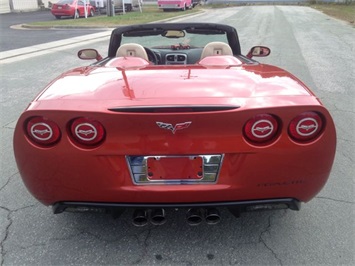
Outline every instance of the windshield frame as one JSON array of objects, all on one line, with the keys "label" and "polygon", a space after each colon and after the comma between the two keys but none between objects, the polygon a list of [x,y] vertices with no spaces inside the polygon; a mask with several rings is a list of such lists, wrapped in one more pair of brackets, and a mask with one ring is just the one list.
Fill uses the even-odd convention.
[{"label": "windshield frame", "polygon": [[[203,47],[206,43],[219,39],[229,44],[232,50],[234,55],[241,55],[241,50],[237,32],[234,27],[228,25],[209,23],[163,23],[159,24],[143,24],[120,27],[112,31],[109,47],[108,54],[109,57],[114,57],[120,45],[127,42],[129,37],[131,43],[132,42],[145,45],[144,37],[149,41],[149,38],[160,38],[160,40],[166,39],[168,44],[164,44],[164,48],[173,45],[171,44],[179,45],[184,43],[179,41],[179,38],[165,38],[161,35],[168,30],[182,30],[186,33],[184,37],[185,41],[193,36],[201,39],[203,37],[204,41],[199,43],[191,43],[185,45],[191,45],[191,47]],[[147,47],[152,47],[148,42]]]}]

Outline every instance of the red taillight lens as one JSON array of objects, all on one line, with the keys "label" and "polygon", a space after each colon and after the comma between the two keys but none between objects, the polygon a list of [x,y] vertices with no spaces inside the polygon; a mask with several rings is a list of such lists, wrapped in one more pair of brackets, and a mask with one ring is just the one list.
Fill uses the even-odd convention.
[{"label": "red taillight lens", "polygon": [[247,140],[254,143],[258,144],[267,143],[274,139],[276,135],[278,132],[278,127],[279,127],[277,119],[273,116],[268,114],[259,114],[248,120],[244,127],[244,134]]},{"label": "red taillight lens", "polygon": [[97,121],[91,119],[85,118],[81,117],[83,118],[78,118],[73,121],[72,122],[70,126],[70,130],[72,138],[74,141],[80,144],[88,146],[96,146],[98,145],[104,140],[105,136],[105,130],[101,123]]},{"label": "red taillight lens", "polygon": [[38,144],[44,146],[51,146],[55,144],[60,140],[61,134],[60,130],[57,124],[47,118],[43,117],[31,117],[26,123],[26,132],[31,141],[32,141],[36,144]]},{"label": "red taillight lens", "polygon": [[290,122],[289,127],[289,134],[291,138],[297,141],[305,142],[310,141],[318,137],[323,128],[323,121],[321,117],[318,113],[314,112],[304,112],[296,117]]}]

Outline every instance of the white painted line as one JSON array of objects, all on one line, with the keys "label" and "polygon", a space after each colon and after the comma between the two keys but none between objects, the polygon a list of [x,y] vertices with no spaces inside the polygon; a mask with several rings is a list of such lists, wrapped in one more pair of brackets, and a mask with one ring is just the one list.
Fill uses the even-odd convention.
[{"label": "white painted line", "polygon": [[76,37],[68,39],[41,44],[23,48],[11,50],[10,51],[0,52],[0,64],[12,63],[18,61],[29,58],[37,56],[55,52],[56,51],[65,49],[77,46],[84,42],[88,44],[104,40],[109,38],[111,34],[112,30],[81,36]]}]

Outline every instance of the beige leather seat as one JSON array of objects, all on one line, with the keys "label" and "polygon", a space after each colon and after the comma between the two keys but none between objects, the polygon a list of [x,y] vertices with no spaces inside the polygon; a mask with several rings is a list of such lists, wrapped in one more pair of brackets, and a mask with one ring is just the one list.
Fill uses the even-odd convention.
[{"label": "beige leather seat", "polygon": [[132,43],[127,43],[129,44],[124,44],[119,47],[116,53],[116,57],[139,57],[144,59],[148,61],[148,56],[143,46],[138,44]]},{"label": "beige leather seat", "polygon": [[229,55],[233,55],[233,53],[231,47],[227,44],[223,42],[209,42],[204,48],[201,54],[201,59],[202,59],[208,56]]}]

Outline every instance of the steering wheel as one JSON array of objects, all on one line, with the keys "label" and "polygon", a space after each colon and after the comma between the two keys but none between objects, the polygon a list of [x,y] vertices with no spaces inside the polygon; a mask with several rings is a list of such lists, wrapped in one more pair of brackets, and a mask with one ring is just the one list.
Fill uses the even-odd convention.
[{"label": "steering wheel", "polygon": [[159,64],[159,61],[156,55],[150,48],[144,47],[145,50],[148,56],[149,61],[153,63],[155,65]]}]

